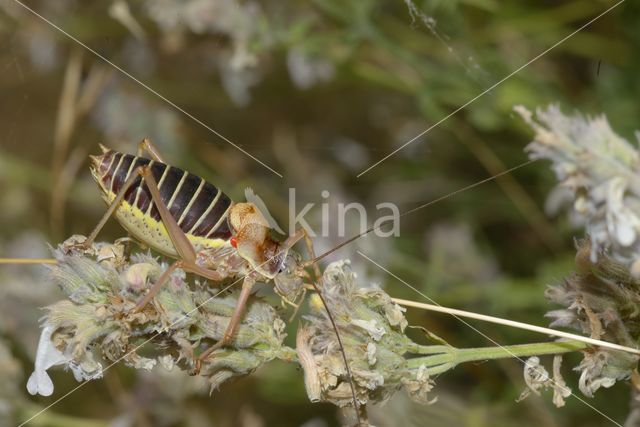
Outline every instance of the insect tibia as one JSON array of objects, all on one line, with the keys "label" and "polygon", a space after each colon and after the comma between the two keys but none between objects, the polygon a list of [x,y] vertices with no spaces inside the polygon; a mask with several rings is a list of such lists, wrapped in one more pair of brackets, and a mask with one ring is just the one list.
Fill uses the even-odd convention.
[{"label": "insect tibia", "polygon": [[[230,323],[231,309],[239,300],[239,292],[224,293],[215,287],[192,287],[192,277],[179,273],[171,274],[172,286],[165,286],[143,312],[135,312],[131,310],[139,298],[145,294],[148,286],[166,270],[166,266],[150,255],[117,256],[121,249],[118,245],[95,243],[86,251],[69,251],[79,239],[74,237],[53,251],[59,263],[49,269],[48,278],[52,284],[58,286],[67,297],[49,306],[42,321],[43,333],[35,360],[34,373],[28,387],[30,393],[51,394],[54,388],[46,370],[55,365],[63,365],[72,370],[78,381],[98,378],[110,367],[120,363],[139,369],[149,370],[159,362],[167,369],[178,368],[188,372],[193,355],[193,350],[202,344],[219,341],[226,333],[225,327]],[[251,306],[236,329],[237,334],[224,350],[211,359],[203,360],[200,375],[213,387],[217,388],[223,383],[233,378],[248,375],[274,358],[295,359],[292,350],[283,345],[285,324],[280,318],[275,308],[258,298],[253,298]],[[85,334],[88,324],[96,334]],[[193,328],[198,328],[199,334],[193,334]]]}]

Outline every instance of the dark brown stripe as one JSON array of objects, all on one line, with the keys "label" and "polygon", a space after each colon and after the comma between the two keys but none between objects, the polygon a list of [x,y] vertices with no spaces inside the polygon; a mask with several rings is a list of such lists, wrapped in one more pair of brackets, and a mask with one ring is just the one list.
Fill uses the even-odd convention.
[{"label": "dark brown stripe", "polygon": [[108,151],[101,156],[101,160],[99,168],[99,174],[104,180],[105,175],[108,171],[108,170],[112,165],[113,159],[114,161],[114,156],[116,153],[112,151]]},{"label": "dark brown stripe", "polygon": [[181,224],[181,228],[187,233],[197,222],[202,216],[206,210],[211,204],[218,192],[217,188],[206,181],[199,194],[197,195],[190,208],[185,214],[184,218]]},{"label": "dark brown stripe", "polygon": [[[176,190],[178,184],[184,173],[184,171],[180,169],[170,166],[166,166],[169,168],[166,176],[160,188],[160,192],[163,202],[167,205]],[[157,178],[159,181],[160,177]]]},{"label": "dark brown stripe", "polygon": [[200,184],[201,184],[202,178],[188,173],[182,185],[179,189],[176,189],[177,193],[173,197],[174,199],[170,209],[171,214],[177,221],[191,200]]},{"label": "dark brown stripe", "polygon": [[102,182],[105,188],[110,189],[113,175],[121,157],[124,154],[112,152],[113,162],[111,162],[108,170],[104,174],[102,178]]},{"label": "dark brown stripe", "polygon": [[227,240],[232,236],[226,220],[222,221],[217,230],[212,231],[212,229],[218,222],[228,209],[231,203],[231,201],[226,194],[222,193],[219,198],[216,204],[207,215],[205,218],[192,234],[196,236],[205,237],[211,232],[210,238],[221,238]]},{"label": "dark brown stripe", "polygon": [[[175,197],[169,211],[177,222],[189,203],[202,182],[202,178],[191,174],[187,175],[178,192],[176,188],[186,172],[178,168],[154,161],[151,167],[152,174],[159,185],[162,202],[167,206],[175,192]],[[111,188],[114,193],[118,192],[126,180],[127,173],[141,166],[150,164],[150,160],[116,152],[106,152],[100,166],[100,171],[104,170],[103,183],[106,188]],[[201,237],[219,238],[227,240],[232,236],[226,219],[222,221],[216,230],[212,230],[231,205],[231,201],[226,194],[221,193],[214,205],[196,228],[192,234]],[[214,201],[219,191],[214,185],[206,182],[189,209],[186,213],[181,224],[182,230],[186,233],[197,223]],[[158,209],[152,202],[151,194],[146,183],[139,177],[125,193],[125,200],[132,205],[137,200],[136,205],[142,212],[146,212],[152,204],[149,213],[157,222],[161,220]],[[160,182],[166,170],[166,177]]]},{"label": "dark brown stripe", "polygon": [[[129,188],[125,194],[125,199],[129,204],[133,204],[136,198],[137,191],[141,184],[142,178],[138,177],[134,182],[132,186]],[[143,158],[138,158],[132,168],[130,173],[134,173],[137,168],[145,165],[149,164],[150,160]],[[140,197],[142,197],[142,192],[138,198],[138,206],[140,201]]]},{"label": "dark brown stripe", "polygon": [[230,229],[227,218],[220,224],[217,228],[209,237],[210,238],[217,238],[225,240],[229,240],[231,238],[232,234],[230,230]]},{"label": "dark brown stripe", "polygon": [[[139,181],[136,181],[136,185],[140,187],[140,193],[138,197],[137,206],[142,212],[147,213],[153,218],[159,222],[161,219],[160,214],[155,204],[153,204],[149,210],[149,207],[152,202],[152,197],[146,182],[141,185]],[[152,174],[156,182],[160,186],[161,200],[166,204],[168,200],[163,195],[163,190],[165,187],[167,179],[165,179],[162,183],[160,182],[165,170],[169,167],[169,174],[173,168],[165,164],[154,161],[151,167]],[[144,163],[148,164],[149,160]]]},{"label": "dark brown stripe", "polygon": [[113,174],[113,181],[111,187],[112,192],[117,194],[120,190],[126,179],[127,174],[134,158],[134,156],[128,155],[123,155],[122,161],[118,161],[118,165],[116,169]]},{"label": "dark brown stripe", "polygon": [[[157,184],[160,185],[160,181],[167,167],[170,170],[166,173],[169,174],[173,168],[163,163],[155,162],[151,168],[153,176]],[[160,213],[155,204],[151,208],[150,214],[155,220],[160,221],[161,219]],[[163,196],[163,189],[165,188],[166,178],[165,180],[159,188],[161,196],[161,199],[166,206],[168,199]],[[148,194],[148,199],[151,200],[151,195],[145,183],[145,189]]]}]

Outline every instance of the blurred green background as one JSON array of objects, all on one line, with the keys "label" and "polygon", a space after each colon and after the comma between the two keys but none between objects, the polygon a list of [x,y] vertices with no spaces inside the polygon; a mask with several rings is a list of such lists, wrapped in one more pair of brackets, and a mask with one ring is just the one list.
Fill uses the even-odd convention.
[{"label": "blurred green background", "polygon": [[[0,256],[47,257],[47,247],[73,234],[87,234],[105,209],[88,170],[87,155],[99,152],[98,142],[132,154],[140,138],[151,137],[171,163],[208,179],[236,200],[243,200],[244,187],[253,187],[282,225],[287,223],[290,188],[295,188],[298,211],[307,203],[317,203],[306,219],[319,228],[322,202],[329,203],[332,214],[338,203],[359,202],[368,207],[369,223],[374,223],[377,203],[392,202],[405,211],[524,162],[531,133],[511,111],[516,103],[532,108],[554,103],[589,114],[606,113],[615,131],[632,140],[640,115],[639,4],[626,1],[362,176],[357,175],[612,6],[614,2],[595,0],[558,1],[434,0],[413,2],[360,0],[266,1],[199,0],[27,2],[29,7],[140,81],[136,82],[12,0],[1,1],[0,12]],[[538,162],[402,218],[399,238],[364,238],[340,250],[332,259],[351,258],[362,283],[380,284],[393,296],[428,302],[356,254],[360,250],[441,304],[545,326],[544,313],[553,308],[543,298],[544,288],[572,271],[573,239],[583,235],[559,209],[553,174],[544,162]],[[183,373],[137,373],[119,366],[62,401],[30,425],[251,426],[319,426],[339,423],[334,407],[308,403],[299,369],[275,362],[256,373],[209,395],[206,387]],[[524,386],[521,363],[515,360],[462,366],[436,379],[438,402],[423,408],[401,396],[370,413],[374,425],[537,426],[599,426],[611,423],[572,397],[564,409],[553,408],[550,393],[515,403]],[[49,398],[30,398],[24,390],[37,345],[39,308],[62,298],[44,279],[43,267],[1,266],[0,283],[0,411],[11,426],[76,386],[69,372],[54,371],[55,395]],[[451,317],[408,310],[409,323],[425,327],[459,348],[492,344]],[[629,386],[620,383],[588,402],[620,423],[628,413]],[[502,327],[473,324],[501,344],[543,341],[546,337]],[[318,251],[327,250],[342,240],[333,227],[331,236],[316,238]],[[281,174],[281,178],[210,131],[209,126]],[[563,373],[574,390],[578,379],[570,370],[580,359],[567,356]],[[112,220],[101,237],[106,240],[124,236],[124,231]],[[347,235],[358,232],[357,216],[349,216]],[[156,94],[189,112],[184,114]]]}]

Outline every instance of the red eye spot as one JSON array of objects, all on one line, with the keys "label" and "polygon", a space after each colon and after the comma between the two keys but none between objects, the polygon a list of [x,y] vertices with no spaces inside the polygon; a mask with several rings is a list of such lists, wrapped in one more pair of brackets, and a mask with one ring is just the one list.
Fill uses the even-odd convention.
[{"label": "red eye spot", "polygon": [[231,246],[235,248],[237,248],[237,239],[234,235],[232,238],[231,236],[230,242]]}]

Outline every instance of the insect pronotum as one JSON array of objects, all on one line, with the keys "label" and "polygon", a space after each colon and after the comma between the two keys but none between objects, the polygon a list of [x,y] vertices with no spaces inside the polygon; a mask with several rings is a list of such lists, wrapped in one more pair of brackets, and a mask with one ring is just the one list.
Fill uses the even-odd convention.
[{"label": "insect pronotum", "polygon": [[[142,310],[154,297],[177,268],[216,281],[231,277],[242,277],[242,287],[238,301],[222,339],[201,353],[194,361],[194,373],[198,373],[202,362],[231,341],[240,325],[252,288],[257,281],[273,281],[277,290],[302,291],[306,280],[317,291],[335,331],[349,378],[356,416],[360,425],[358,402],[349,365],[337,327],[319,289],[305,268],[313,265],[316,278],[320,277],[311,240],[303,229],[280,240],[276,240],[263,213],[254,203],[235,203],[219,189],[202,178],[165,163],[156,148],[147,138],[139,143],[137,156],[122,153],[100,146],[103,154],[91,156],[91,172],[101,191],[108,208],[96,227],[81,245],[87,247],[93,243],[100,231],[112,215],[138,241],[175,260],[160,276],[146,294],[137,303],[134,310]],[[297,257],[290,253],[290,248],[304,237],[312,262],[300,263]]]}]

